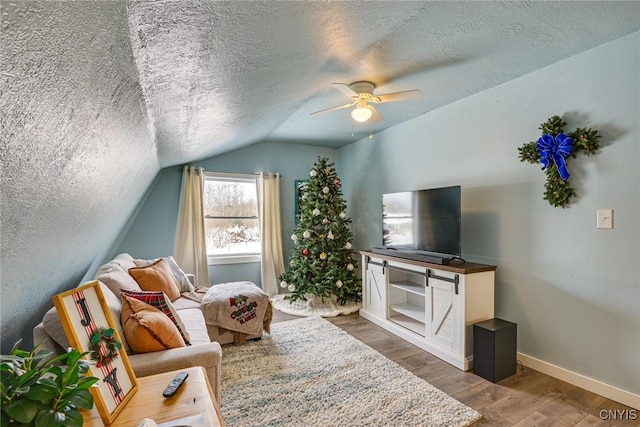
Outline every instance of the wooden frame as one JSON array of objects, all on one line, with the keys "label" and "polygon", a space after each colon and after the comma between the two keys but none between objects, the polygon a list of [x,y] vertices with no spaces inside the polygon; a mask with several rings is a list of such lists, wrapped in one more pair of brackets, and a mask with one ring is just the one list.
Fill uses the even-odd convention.
[{"label": "wooden frame", "polygon": [[[122,339],[119,334],[106,302],[98,281],[94,281],[85,285],[54,296],[53,301],[61,321],[65,333],[71,346],[84,353],[90,350],[90,338],[98,328],[114,329],[116,339],[122,344]],[[89,374],[100,379],[95,386],[90,388],[97,409],[105,425],[111,424],[122,409],[138,389],[138,382],[124,348],[120,348],[112,360],[99,366],[92,364]]]}]

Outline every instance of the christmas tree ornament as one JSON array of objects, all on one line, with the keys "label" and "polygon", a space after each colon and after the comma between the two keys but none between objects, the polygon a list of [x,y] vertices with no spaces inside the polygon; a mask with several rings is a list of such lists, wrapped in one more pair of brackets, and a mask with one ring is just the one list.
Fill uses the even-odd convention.
[{"label": "christmas tree ornament", "polygon": [[292,284],[288,286],[288,290],[291,292],[294,292],[295,290],[295,286]]},{"label": "christmas tree ornament", "polygon": [[310,238],[311,234],[312,233],[308,230],[307,230],[303,233],[303,237],[307,239]]},{"label": "christmas tree ornament", "polygon": [[353,271],[354,269],[354,268],[353,264],[349,263],[347,266],[347,270],[349,271]]},{"label": "christmas tree ornament", "polygon": [[347,242],[344,247],[346,248],[344,249],[351,249],[352,246],[350,242]]},{"label": "christmas tree ornament", "polygon": [[310,252],[309,250],[305,248],[302,252],[304,256],[308,256]]},{"label": "christmas tree ornament", "polygon": [[334,236],[332,232],[330,230],[328,234],[327,233],[327,238],[333,240],[334,238]]},{"label": "christmas tree ornament", "polygon": [[310,169],[309,175],[312,177],[316,177],[317,175],[317,171],[313,169],[311,171]]},{"label": "christmas tree ornament", "polygon": [[334,180],[334,184],[337,186],[341,185],[340,184],[340,180],[341,179],[337,178]]},{"label": "christmas tree ornament", "polygon": [[341,288],[343,286],[343,282],[341,280],[337,280],[336,282],[336,286],[337,288]]},{"label": "christmas tree ornament", "polygon": [[291,236],[291,240],[295,242],[299,239],[298,238],[296,234],[292,234]]},{"label": "christmas tree ornament", "polygon": [[322,190],[324,194],[328,194],[330,191],[329,187],[328,186],[324,186]]},{"label": "christmas tree ornament", "polygon": [[346,214],[345,212],[341,212],[339,215],[341,219],[342,219],[346,218]]},{"label": "christmas tree ornament", "polygon": [[323,220],[323,224],[328,224],[329,222],[328,218],[324,218]]},{"label": "christmas tree ornament", "polygon": [[286,281],[281,281],[280,284],[281,288],[286,288],[288,284],[287,283]]},{"label": "christmas tree ornament", "polygon": [[318,208],[315,208],[312,213],[313,213],[314,216],[316,216],[320,215],[321,212],[320,211]]},{"label": "christmas tree ornament", "polygon": [[324,252],[322,252],[319,257],[320,257],[321,260],[326,260],[327,258],[327,254]]}]

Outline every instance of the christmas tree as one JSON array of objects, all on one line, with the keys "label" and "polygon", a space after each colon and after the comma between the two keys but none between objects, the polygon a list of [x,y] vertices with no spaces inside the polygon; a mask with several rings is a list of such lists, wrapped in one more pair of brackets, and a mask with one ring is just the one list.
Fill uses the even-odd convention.
[{"label": "christmas tree", "polygon": [[352,233],[349,228],[351,221],[346,214],[346,204],[342,197],[340,181],[334,167],[334,163],[329,163],[328,159],[319,157],[310,172],[310,178],[307,184],[300,189],[300,198],[296,229],[291,238],[294,242],[294,246],[287,269],[280,277],[282,287],[287,288],[292,293],[284,298],[294,301],[299,299],[307,300],[311,295],[322,298],[334,298],[341,304],[351,301],[358,301],[360,297],[361,284],[356,276],[357,262],[351,250]]}]

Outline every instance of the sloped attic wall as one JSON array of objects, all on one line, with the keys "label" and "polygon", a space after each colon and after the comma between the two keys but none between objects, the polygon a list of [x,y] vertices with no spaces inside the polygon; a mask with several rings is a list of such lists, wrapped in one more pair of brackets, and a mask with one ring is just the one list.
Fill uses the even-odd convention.
[{"label": "sloped attic wall", "polygon": [[2,352],[8,351],[18,338],[23,337],[26,345],[31,342],[31,329],[52,304],[51,296],[78,284],[104,260],[118,235],[159,170],[153,133],[150,129],[131,49],[125,2],[6,2],[2,1],[2,64],[0,99],[2,187],[1,194],[1,320]]}]

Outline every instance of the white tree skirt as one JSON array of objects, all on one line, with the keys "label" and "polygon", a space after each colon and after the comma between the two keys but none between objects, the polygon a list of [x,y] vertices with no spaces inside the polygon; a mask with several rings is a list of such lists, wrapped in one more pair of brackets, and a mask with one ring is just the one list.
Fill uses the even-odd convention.
[{"label": "white tree skirt", "polygon": [[316,316],[325,317],[334,317],[343,314],[345,315],[356,312],[363,306],[360,302],[348,302],[344,305],[339,304],[331,298],[326,298],[322,299],[317,297],[311,297],[307,301],[301,300],[293,301],[284,299],[285,294],[281,294],[270,298],[274,308],[284,313],[304,317],[312,317]]}]

